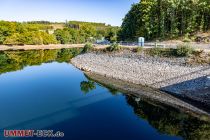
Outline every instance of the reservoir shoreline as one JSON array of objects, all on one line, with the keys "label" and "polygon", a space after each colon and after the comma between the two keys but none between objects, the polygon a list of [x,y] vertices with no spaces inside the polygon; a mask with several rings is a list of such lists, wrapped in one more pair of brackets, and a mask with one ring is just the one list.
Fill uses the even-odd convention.
[{"label": "reservoir shoreline", "polygon": [[[86,77],[88,77],[88,79],[92,80],[106,87],[113,89],[113,91],[118,91],[127,95],[131,95],[136,97],[136,101],[140,100],[144,100],[149,101],[156,102],[170,106],[179,110],[186,113],[191,114],[191,115],[199,118],[208,119],[210,115],[208,110],[206,110],[188,102],[181,100],[183,99],[178,98],[175,96],[168,94],[164,92],[159,91],[153,88],[143,86],[131,83],[126,82],[124,81],[111,78],[107,77],[97,74],[89,72],[85,72]],[[207,118],[203,116],[208,116]]]},{"label": "reservoir shoreline", "polygon": [[[65,49],[76,48],[82,48],[86,45],[84,44],[50,44],[48,45],[0,45],[0,51],[15,50],[47,50],[47,49],[51,50],[58,49],[62,49],[67,48]],[[175,48],[180,45],[185,44],[187,44],[196,50],[203,50],[205,52],[210,52],[210,44],[202,43],[190,42],[192,43],[176,42],[167,42],[162,41],[164,42],[160,42],[157,44],[164,44],[165,46],[165,48]],[[156,42],[146,42],[144,48],[154,48]],[[104,49],[108,47],[109,45],[94,44],[94,48],[97,49]],[[123,48],[127,48],[129,49],[139,47],[135,45],[130,44],[132,45],[122,45]]]},{"label": "reservoir shoreline", "polygon": [[77,56],[71,60],[71,63],[78,68],[84,71],[115,79],[117,80],[121,80],[126,82],[144,86],[149,87],[163,91],[171,94],[200,103],[208,108],[210,107],[210,95],[209,91],[210,87],[208,76],[210,73],[210,65],[205,65],[191,66],[185,64],[185,58],[174,58],[176,59],[164,58],[152,57],[136,54],[129,52],[106,53],[102,52],[93,52],[89,53],[83,54]]}]

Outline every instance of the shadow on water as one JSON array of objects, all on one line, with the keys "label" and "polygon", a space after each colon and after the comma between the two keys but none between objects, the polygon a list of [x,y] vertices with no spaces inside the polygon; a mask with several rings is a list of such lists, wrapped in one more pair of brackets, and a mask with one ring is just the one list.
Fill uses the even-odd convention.
[{"label": "shadow on water", "polygon": [[[193,113],[189,110],[182,109],[174,107],[169,104],[163,103],[162,102],[157,100],[153,100],[152,98],[146,98],[143,96],[134,94],[130,92],[128,93],[126,89],[120,88],[116,83],[116,85],[109,79],[107,79],[98,75],[87,73],[84,75],[87,77],[88,81],[83,81],[81,84],[85,82],[89,83],[90,82],[91,84],[86,85],[89,92],[95,84],[105,87],[111,91],[113,91],[113,95],[115,95],[120,92],[125,93],[124,95],[128,104],[132,107],[134,112],[139,118],[144,119],[153,127],[156,128],[159,133],[165,134],[173,136],[180,136],[184,139],[189,140],[206,140],[210,139],[210,120],[209,116],[201,115],[201,116]],[[125,83],[124,82],[124,87],[129,88],[131,87]],[[109,82],[103,83],[108,80]],[[140,91],[142,90],[143,91],[145,89],[140,89]],[[83,90],[82,88],[81,86],[81,90]],[[84,92],[87,94],[88,92]],[[98,79],[96,80],[93,79]]]},{"label": "shadow on water", "polygon": [[69,62],[71,58],[72,58],[81,53],[82,49],[80,48],[71,48],[73,49],[68,49],[50,50],[38,50],[20,51],[0,51],[0,74],[6,73],[7,72],[11,72],[19,70],[21,70],[25,67],[27,66],[40,65],[43,63],[46,63],[54,61],[61,62],[59,63],[65,62]]}]

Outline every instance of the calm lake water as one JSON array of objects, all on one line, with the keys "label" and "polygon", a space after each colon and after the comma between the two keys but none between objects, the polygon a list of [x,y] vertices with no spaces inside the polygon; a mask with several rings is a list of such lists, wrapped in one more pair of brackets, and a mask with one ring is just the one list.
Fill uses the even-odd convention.
[{"label": "calm lake water", "polygon": [[91,80],[80,71],[70,64],[69,61],[72,57],[79,53],[80,50],[76,50],[62,49],[64,50],[18,51],[9,51],[0,53],[0,131],[0,139],[3,139],[3,129],[31,129],[38,130],[42,129],[47,130],[61,131],[65,133],[64,138],[58,139],[77,140],[141,140],[168,140],[191,139],[208,139],[210,135],[210,123],[206,122],[175,109],[169,106],[144,100],[137,100],[136,97],[118,92],[117,89],[110,89],[102,85]]}]

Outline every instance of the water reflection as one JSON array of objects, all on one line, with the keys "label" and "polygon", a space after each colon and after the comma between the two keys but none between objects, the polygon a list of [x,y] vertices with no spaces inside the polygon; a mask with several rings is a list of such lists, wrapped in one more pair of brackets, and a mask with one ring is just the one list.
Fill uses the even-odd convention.
[{"label": "water reflection", "polygon": [[[83,75],[86,77],[87,81],[83,81],[80,83],[81,91],[82,91],[87,94],[89,92],[94,89],[96,88],[94,88],[96,84],[102,87],[103,87],[107,88],[109,92],[113,95],[115,95],[120,94],[120,93],[117,88],[116,88],[111,84],[109,84],[108,80],[106,85],[100,83],[96,81],[92,78],[90,77],[86,74]],[[85,92],[83,88],[85,88],[86,86],[86,88]],[[81,87],[84,86],[85,86],[85,87]],[[86,85],[83,85],[84,84]]]},{"label": "water reflection", "polygon": [[[123,94],[126,98],[127,103],[132,107],[135,114],[141,119],[145,119],[151,125],[158,130],[159,133],[165,134],[173,136],[180,136],[184,139],[189,140],[209,140],[210,138],[210,123],[209,118],[199,118],[191,115],[186,112],[181,111],[175,108],[168,105],[150,100],[141,97],[133,96],[135,95]],[[99,86],[100,85],[109,89],[109,91],[117,91],[115,92],[110,92],[114,95],[118,92],[112,85],[108,84],[104,84],[100,82]],[[92,79],[86,75],[86,77],[92,81],[94,80]]]},{"label": "water reflection", "polygon": [[137,115],[141,118],[143,118],[146,120],[155,128],[161,133],[167,134],[175,136],[180,136],[188,140],[209,140],[210,138],[210,122],[208,121],[201,120],[198,118],[189,115],[180,111],[169,106],[158,103],[151,102],[143,100],[138,101],[134,100],[138,97],[130,96],[126,96],[126,97],[128,104],[132,106],[135,113]]},{"label": "water reflection", "polygon": [[[168,139],[168,135],[174,136],[180,136],[184,139],[191,140],[206,140],[210,139],[210,123],[208,119],[195,117],[186,112],[181,111],[171,106],[140,97],[132,95],[125,94],[109,81],[105,80],[106,84],[94,80],[81,72],[69,64],[65,63],[53,63],[49,64],[44,64],[39,67],[28,67],[22,71],[0,75],[1,94],[0,103],[0,131],[4,129],[57,129],[65,131],[69,138],[91,139],[99,139],[103,134],[105,139],[139,139],[143,137],[143,139],[159,139],[163,138]],[[45,63],[54,61],[61,62],[68,62],[74,56],[80,53],[81,49],[64,49],[60,50],[18,51],[12,51],[0,52],[0,74],[12,71],[20,70],[27,66],[38,65]],[[103,132],[107,132],[105,136]],[[178,139],[176,137],[171,138]]]},{"label": "water reflection", "polygon": [[1,51],[0,54],[0,74],[8,72],[20,70],[27,66],[40,65],[43,63],[52,62],[52,61],[63,62],[69,62],[71,58],[72,58],[77,55],[81,52],[81,49],[77,48],[71,48],[73,49],[68,49],[50,50],[39,50],[21,51]]},{"label": "water reflection", "polygon": [[96,88],[95,83],[95,82],[88,80],[90,81],[82,81],[80,85],[81,89],[82,92],[86,94],[87,93]]},{"label": "water reflection", "polygon": [[81,91],[86,94],[95,89],[96,89],[96,84],[98,84],[100,86],[107,88],[109,92],[113,95],[116,95],[120,93],[118,90],[111,85],[107,85],[105,86],[102,84],[95,82],[94,79],[92,79],[88,76],[85,74],[83,75],[86,77],[87,81],[82,81],[80,84]]},{"label": "water reflection", "polygon": [[[99,87],[94,94],[89,94],[87,95],[81,94],[80,86],[80,82],[86,80],[81,71],[80,71],[71,65],[67,63],[60,63],[54,62],[52,63],[42,64],[41,66],[35,67],[27,67],[23,70],[11,73],[7,73],[0,75],[0,90],[1,88],[0,97],[0,139],[2,139],[3,130],[6,129],[47,129],[59,130],[63,129],[67,134],[69,129],[62,126],[58,128],[53,125],[59,124],[63,122],[70,122],[65,124],[70,125],[74,123],[70,121],[81,116],[85,118],[86,113],[83,113],[82,109],[87,107],[98,103],[110,98],[111,94],[105,92],[105,90]],[[79,123],[81,120],[76,121]],[[86,122],[80,123],[82,124]]]}]

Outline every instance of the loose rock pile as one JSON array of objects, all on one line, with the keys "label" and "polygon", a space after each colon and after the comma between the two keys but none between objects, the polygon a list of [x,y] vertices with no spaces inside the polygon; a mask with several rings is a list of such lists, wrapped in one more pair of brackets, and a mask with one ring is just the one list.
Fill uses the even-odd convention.
[{"label": "loose rock pile", "polygon": [[78,68],[86,71],[91,72],[102,75],[108,77],[118,79],[132,83],[144,85],[155,88],[158,88],[168,92],[180,94],[188,93],[185,91],[194,91],[200,89],[206,88],[208,80],[205,76],[210,75],[210,65],[200,66],[190,66],[185,64],[185,58],[178,58],[174,59],[153,57],[141,55],[136,55],[132,53],[118,53],[114,54],[102,53],[86,53],[88,54],[83,54],[73,58],[71,62]]}]

